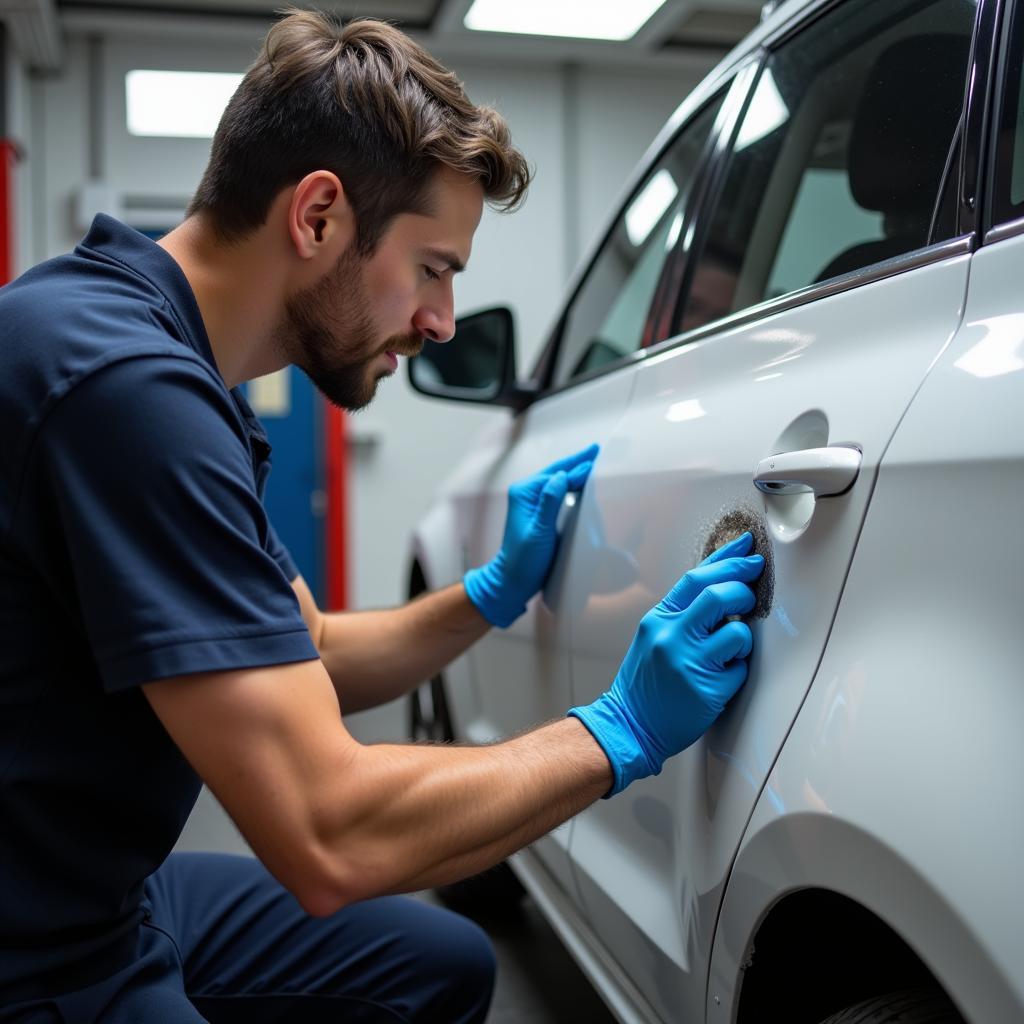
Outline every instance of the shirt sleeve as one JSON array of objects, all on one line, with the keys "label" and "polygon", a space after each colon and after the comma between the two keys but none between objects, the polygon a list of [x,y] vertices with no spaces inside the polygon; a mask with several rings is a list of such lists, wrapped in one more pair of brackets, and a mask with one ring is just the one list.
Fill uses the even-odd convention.
[{"label": "shirt sleeve", "polygon": [[274,529],[272,524],[268,523],[269,528],[268,537],[268,552],[278,565],[288,581],[292,583],[300,574],[299,569]]},{"label": "shirt sleeve", "polygon": [[106,690],[113,691],[180,674],[262,666],[317,658],[288,577],[292,562],[270,526],[257,493],[251,453],[226,389],[200,364],[172,356],[145,356],[112,363],[73,387],[41,424],[29,468],[36,499],[30,503],[51,524],[48,534],[59,547],[61,563],[48,566],[52,583],[70,590]]}]

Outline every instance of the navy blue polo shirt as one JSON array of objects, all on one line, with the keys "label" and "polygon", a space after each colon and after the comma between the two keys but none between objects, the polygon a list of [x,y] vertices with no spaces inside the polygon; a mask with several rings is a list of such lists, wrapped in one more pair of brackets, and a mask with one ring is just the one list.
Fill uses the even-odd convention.
[{"label": "navy blue polo shirt", "polygon": [[297,571],[272,530],[260,500],[270,462],[266,436],[240,393],[227,388],[218,373],[196,300],[178,264],[153,241],[102,215],[73,253],[40,265],[0,291],[0,1005],[76,987],[116,970],[134,956],[142,884],[169,853],[198,795],[200,781],[158,721],[138,685],[183,674],[294,662],[317,657],[290,584]]}]

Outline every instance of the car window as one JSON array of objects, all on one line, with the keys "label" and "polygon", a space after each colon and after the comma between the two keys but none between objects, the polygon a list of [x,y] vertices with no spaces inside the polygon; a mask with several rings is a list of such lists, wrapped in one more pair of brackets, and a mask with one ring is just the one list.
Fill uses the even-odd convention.
[{"label": "car window", "polygon": [[1006,77],[1001,109],[1000,126],[995,165],[995,186],[993,196],[993,219],[996,224],[1024,217],[1024,76],[1021,65],[1024,54],[1024,9],[1019,2],[1014,12],[1006,61]]},{"label": "car window", "polygon": [[664,265],[677,240],[696,169],[723,98],[719,95],[687,125],[633,195],[588,272],[567,313],[553,383],[559,385],[639,349],[645,322]]},{"label": "car window", "polygon": [[958,135],[976,0],[875,0],[838,6],[769,55],[735,134],[722,188],[693,273],[688,298],[676,320],[676,330],[688,330],[760,302],[928,245],[931,226],[948,229],[950,218],[936,216],[936,207]]}]

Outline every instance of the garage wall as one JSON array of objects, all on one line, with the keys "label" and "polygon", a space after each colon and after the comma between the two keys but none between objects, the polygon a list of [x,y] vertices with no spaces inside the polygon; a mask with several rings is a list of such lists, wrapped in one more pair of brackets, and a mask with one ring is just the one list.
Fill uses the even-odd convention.
[{"label": "garage wall", "polygon": [[[3,35],[3,89],[5,98],[4,123],[4,138],[13,141],[21,148],[27,135],[31,117],[30,107],[31,101],[28,72],[5,31]],[[31,263],[33,250],[31,217],[33,180],[28,159],[21,159],[15,166],[11,183],[13,198],[9,210],[12,223],[11,253],[12,269],[15,273]]]},{"label": "garage wall", "polygon": [[[626,176],[677,102],[698,79],[693,71],[633,74],[550,65],[452,62],[474,100],[493,103],[508,117],[514,137],[537,171],[526,207],[512,217],[487,212],[476,239],[470,270],[458,280],[456,296],[459,313],[494,304],[511,304],[518,320],[520,367],[533,361],[559,304],[565,280],[607,218]],[[61,75],[27,80],[21,101],[26,121],[19,126],[30,160],[18,173],[32,183],[18,194],[21,268],[71,248],[83,232],[75,216],[74,196],[85,182],[97,178],[142,203],[147,197],[188,199],[208,158],[209,140],[133,138],[125,128],[124,72],[134,68],[242,71],[258,46],[227,41],[172,46],[164,39],[72,35],[67,39],[66,66]],[[402,374],[382,386],[375,404],[350,419],[352,451],[350,595],[358,608],[399,602],[404,594],[404,550],[409,527],[427,506],[431,491],[470,437],[500,412],[429,401],[413,394]]]}]

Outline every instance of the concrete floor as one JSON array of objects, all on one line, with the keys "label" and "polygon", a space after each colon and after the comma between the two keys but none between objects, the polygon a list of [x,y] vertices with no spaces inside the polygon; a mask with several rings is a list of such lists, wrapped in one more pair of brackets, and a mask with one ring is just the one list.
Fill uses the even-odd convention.
[{"label": "concrete floor", "polygon": [[[484,928],[494,943],[499,965],[495,997],[486,1024],[614,1024],[614,1019],[532,901],[526,897],[518,912],[499,918],[459,908]],[[204,789],[176,849],[181,850],[214,850],[222,852],[250,854],[249,848],[212,796]],[[418,893],[416,897],[435,904],[440,902],[433,892]]]},{"label": "concrete floor", "polygon": [[[485,1024],[614,1024],[615,1019],[591,986],[532,901],[526,897],[517,913],[498,919],[462,911],[475,920],[490,936],[497,954],[498,970],[495,996]],[[417,897],[439,905],[435,893],[418,893]]]}]

